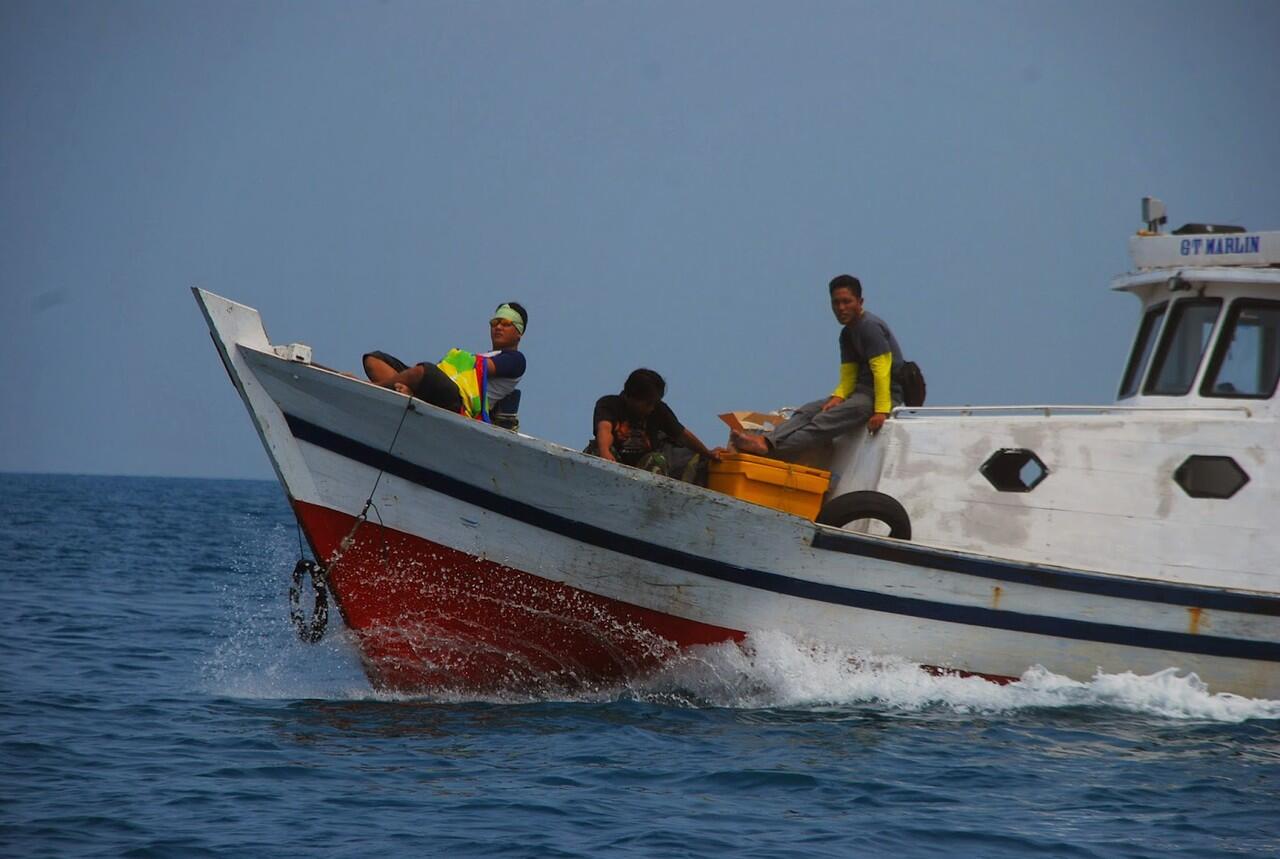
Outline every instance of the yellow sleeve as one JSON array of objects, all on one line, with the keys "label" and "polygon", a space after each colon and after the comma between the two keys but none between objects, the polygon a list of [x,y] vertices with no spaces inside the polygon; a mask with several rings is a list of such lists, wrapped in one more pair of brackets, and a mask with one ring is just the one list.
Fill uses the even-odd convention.
[{"label": "yellow sleeve", "polygon": [[847,399],[850,394],[854,391],[856,384],[858,372],[858,365],[855,363],[842,363],[840,366],[840,376],[839,383],[832,393],[832,396],[839,397]]},{"label": "yellow sleeve", "polygon": [[888,414],[892,409],[891,385],[892,353],[887,352],[871,358],[869,362],[874,383],[874,412]]}]

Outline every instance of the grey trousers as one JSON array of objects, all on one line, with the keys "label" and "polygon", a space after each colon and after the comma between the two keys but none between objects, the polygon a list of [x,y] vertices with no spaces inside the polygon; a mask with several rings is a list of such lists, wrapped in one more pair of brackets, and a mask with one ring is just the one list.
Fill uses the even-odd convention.
[{"label": "grey trousers", "polygon": [[764,435],[771,447],[771,454],[780,459],[788,460],[827,446],[836,438],[865,424],[874,412],[872,392],[858,389],[843,402],[824,412],[821,407],[828,401],[828,397],[808,403],[798,409],[793,416],[776,429]]}]

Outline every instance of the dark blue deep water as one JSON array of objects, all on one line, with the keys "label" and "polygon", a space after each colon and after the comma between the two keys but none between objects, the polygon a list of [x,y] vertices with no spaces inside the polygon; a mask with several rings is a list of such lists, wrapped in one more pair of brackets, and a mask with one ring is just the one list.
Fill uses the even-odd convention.
[{"label": "dark blue deep water", "polygon": [[296,641],[286,617],[287,578],[297,554],[297,534],[278,487],[265,482],[0,475],[0,647],[0,854],[11,856],[794,856],[1006,856],[1129,857],[1280,856],[1280,704],[1209,694],[1192,677],[1107,675],[1082,684],[1034,670],[1013,686],[930,676],[891,660],[872,667],[762,631],[743,648],[712,648],[632,687],[600,690],[579,700],[435,700],[374,694],[338,624],[316,647]]}]

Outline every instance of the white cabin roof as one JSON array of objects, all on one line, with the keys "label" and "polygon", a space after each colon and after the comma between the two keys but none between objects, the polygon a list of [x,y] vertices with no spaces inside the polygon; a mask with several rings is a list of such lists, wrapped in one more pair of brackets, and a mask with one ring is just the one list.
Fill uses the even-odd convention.
[{"label": "white cabin roof", "polygon": [[1280,288],[1280,231],[1246,231],[1241,228],[1203,224],[1189,224],[1172,233],[1163,233],[1160,228],[1166,221],[1163,203],[1147,197],[1144,201],[1144,219],[1149,217],[1148,228],[1129,238],[1129,249],[1135,270],[1112,280],[1112,287],[1116,290],[1144,293],[1144,288],[1167,282],[1175,290],[1184,281],[1199,283],[1235,284],[1247,290],[1260,287],[1261,295],[1269,295],[1272,288]]},{"label": "white cabin roof", "polygon": [[1255,267],[1280,266],[1280,231],[1260,232],[1167,234],[1156,235],[1141,233],[1130,238],[1129,246],[1135,267],[1139,270],[1217,266],[1230,267]]}]

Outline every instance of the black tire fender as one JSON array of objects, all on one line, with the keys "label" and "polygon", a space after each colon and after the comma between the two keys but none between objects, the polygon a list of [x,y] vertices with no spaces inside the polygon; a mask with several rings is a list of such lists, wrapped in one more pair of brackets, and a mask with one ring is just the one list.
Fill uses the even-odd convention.
[{"label": "black tire fender", "polygon": [[[300,639],[305,643],[314,644],[323,639],[328,619],[328,591],[327,574],[323,565],[311,560],[299,559],[293,571],[289,595],[290,611],[290,619]],[[314,595],[312,612],[309,620],[303,615],[302,595],[305,578],[309,575],[311,579]]]},{"label": "black tire fender", "polygon": [[910,540],[912,533],[910,518],[904,507],[894,498],[886,494],[874,491],[855,491],[832,498],[823,505],[816,519],[817,524],[839,527],[860,519],[872,519],[882,522],[890,528],[890,536],[896,539]]}]

